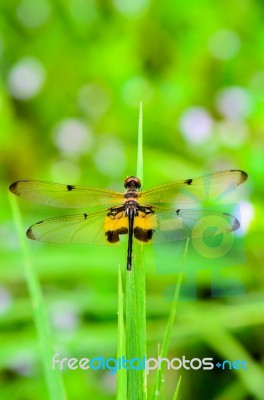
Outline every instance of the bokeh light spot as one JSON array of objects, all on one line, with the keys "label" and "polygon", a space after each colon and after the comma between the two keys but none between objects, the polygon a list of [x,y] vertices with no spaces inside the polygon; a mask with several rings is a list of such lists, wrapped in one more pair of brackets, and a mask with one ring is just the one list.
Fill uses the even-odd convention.
[{"label": "bokeh light spot", "polygon": [[95,154],[94,160],[97,168],[103,174],[112,178],[119,178],[123,173],[125,166],[125,155],[123,146],[121,142],[115,138],[109,137],[105,137]]},{"label": "bokeh light spot", "polygon": [[226,29],[222,29],[214,33],[210,39],[209,44],[209,49],[212,55],[216,58],[222,60],[227,60],[235,56],[238,52],[240,48],[241,44],[239,36],[234,32]]},{"label": "bokeh light spot", "polygon": [[104,89],[100,86],[96,84],[90,84],[82,87],[78,94],[78,102],[80,109],[89,115],[93,117],[99,117],[105,113],[108,109],[110,104],[110,100],[108,95]]},{"label": "bokeh light spot", "polygon": [[228,147],[233,148],[235,148],[241,146],[246,141],[248,134],[248,128],[246,124],[241,121],[237,120],[223,120],[225,121],[218,122],[216,126],[216,130],[219,136],[221,142]]},{"label": "bokeh light spot", "polygon": [[45,78],[45,70],[42,64],[36,59],[29,57],[20,60],[10,69],[8,77],[8,87],[11,94],[14,98],[21,100],[27,100],[32,98],[39,92],[43,85]]},{"label": "bokeh light spot", "polygon": [[29,377],[33,376],[36,370],[35,359],[34,355],[33,354],[33,349],[32,351],[28,350],[28,352],[26,349],[18,352],[9,360],[9,368],[13,370],[18,374],[22,376]]},{"label": "bokeh light spot", "polygon": [[58,301],[52,305],[50,311],[51,315],[51,319],[53,327],[58,330],[61,330],[70,332],[76,330],[78,327],[80,322],[78,314],[77,314],[75,305],[73,303],[65,301]]},{"label": "bokeh light spot", "polygon": [[222,115],[227,118],[234,119],[242,119],[246,117],[251,113],[253,106],[251,97],[249,93],[245,88],[241,87],[237,87],[228,87],[221,90],[218,94],[216,98],[216,105],[218,112]]},{"label": "bokeh light spot", "polygon": [[69,160],[65,160],[61,159],[63,160],[58,160],[51,165],[50,173],[53,181],[58,182],[67,182],[74,183],[78,182],[81,174],[81,170],[77,164]]},{"label": "bokeh light spot", "polygon": [[80,120],[76,118],[68,118],[63,120],[55,127],[54,134],[54,141],[59,150],[61,150],[62,153],[70,155],[77,155],[82,154],[87,152],[91,149],[93,142],[93,136],[92,132],[90,128]]},{"label": "bokeh light spot", "polygon": [[213,124],[213,120],[207,110],[201,107],[193,107],[186,110],[185,111],[180,118],[180,130],[185,139],[189,142],[193,144],[198,144],[202,143],[206,141],[211,137],[212,133]]},{"label": "bokeh light spot", "polygon": [[127,1],[121,0],[114,0],[114,4],[117,10],[121,13],[128,16],[132,16],[137,15],[143,12],[148,7],[149,1],[150,0],[125,0]]},{"label": "bokeh light spot", "polygon": [[49,18],[51,13],[50,5],[47,0],[37,0],[39,1],[31,0],[21,0],[17,7],[16,13],[19,21],[24,25],[30,28],[36,28],[40,26],[46,22]]},{"label": "bokeh light spot", "polygon": [[7,289],[2,286],[0,288],[0,315],[1,315],[7,312],[9,309],[11,305],[12,301],[10,293]]},{"label": "bokeh light spot", "polygon": [[[240,201],[239,204],[239,210],[241,226],[242,230],[242,234],[247,233],[250,227],[250,225],[253,220],[255,216],[255,209],[252,203],[248,201]],[[238,230],[238,234],[240,234],[239,232]]]}]

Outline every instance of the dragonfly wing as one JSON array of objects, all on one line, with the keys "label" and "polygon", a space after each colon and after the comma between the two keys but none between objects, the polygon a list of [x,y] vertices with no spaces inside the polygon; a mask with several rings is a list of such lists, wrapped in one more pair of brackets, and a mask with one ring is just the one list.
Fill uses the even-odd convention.
[{"label": "dragonfly wing", "polygon": [[37,203],[55,207],[66,208],[77,208],[99,206],[109,206],[115,204],[122,204],[124,201],[124,197],[122,193],[90,187],[73,185],[68,185],[39,181],[34,181],[27,180],[23,181],[19,181],[12,184],[9,189],[13,193],[23,198]]},{"label": "dragonfly wing", "polygon": [[192,179],[188,179],[158,186],[152,189],[141,192],[140,202],[144,204],[155,204],[160,205],[169,204],[174,204],[180,207],[193,206],[200,202],[210,200],[218,200],[233,190],[247,179],[247,175],[245,172],[238,170],[227,170],[210,174],[200,177]]},{"label": "dragonfly wing", "polygon": [[155,212],[152,216],[153,220],[152,226],[154,227],[153,238],[153,242],[158,243],[182,240],[189,238],[194,238],[211,237],[237,230],[241,224],[239,222],[235,217],[228,213],[222,212],[203,210],[181,209],[174,211],[165,210],[161,208],[157,208]]},{"label": "dragonfly wing", "polygon": [[123,217],[123,214],[116,219],[107,216],[108,210],[102,210],[104,211],[95,212],[88,214],[83,214],[59,217],[43,220],[33,225],[28,229],[27,234],[28,238],[45,242],[66,243],[77,243],[103,245],[107,245],[119,242],[119,234],[127,234],[127,217]]}]

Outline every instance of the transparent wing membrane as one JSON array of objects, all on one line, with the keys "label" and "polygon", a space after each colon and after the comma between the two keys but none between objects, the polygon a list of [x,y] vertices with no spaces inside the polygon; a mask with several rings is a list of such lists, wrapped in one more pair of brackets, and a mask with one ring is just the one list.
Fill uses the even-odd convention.
[{"label": "transparent wing membrane", "polygon": [[[203,202],[209,199],[217,200],[233,190],[247,179],[247,174],[239,170],[227,170],[192,179],[188,179],[163,185],[141,192],[135,190],[126,194],[91,187],[59,184],[39,181],[20,181],[13,183],[10,187],[10,191],[18,196],[31,201],[49,206],[65,208],[84,208],[104,206],[103,211],[87,212],[82,214],[58,217],[44,220],[35,224],[28,229],[27,235],[30,239],[49,242],[64,243],[78,243],[102,245],[117,244],[120,240],[120,235],[128,234],[128,222],[127,209],[134,208],[134,239],[144,243],[158,243],[182,240],[189,238],[213,237],[237,230],[240,225],[238,220],[230,214],[222,211],[204,210],[201,206]],[[137,183],[137,178],[131,177],[124,181],[129,183],[129,179]]]},{"label": "transparent wing membrane", "polygon": [[219,235],[234,231],[238,229],[240,225],[238,220],[230,214],[221,212],[205,210],[189,210],[165,211],[161,209],[157,209],[155,214],[156,220],[156,228],[153,237],[153,242],[158,243],[182,240],[189,238],[199,238]]},{"label": "transparent wing membrane", "polygon": [[[196,238],[207,236],[217,235],[233,231],[239,229],[239,222],[235,217],[229,214],[220,212],[200,210],[176,210],[171,210],[157,209],[154,214],[149,215],[145,217],[141,216],[136,217],[134,230],[139,229],[146,231],[152,230],[153,234],[147,241],[143,235],[143,243],[159,243],[173,241],[183,240],[189,237]],[[77,243],[103,245],[108,245],[114,243],[119,243],[119,234],[127,234],[128,222],[127,218],[122,211],[114,218],[107,216],[107,210],[95,213],[58,217],[44,220],[35,224],[28,229],[27,235],[30,239],[48,242],[63,243]],[[111,236],[106,236],[108,232]]]},{"label": "transparent wing membrane", "polygon": [[212,200],[218,200],[233,190],[247,179],[247,175],[245,172],[238,170],[228,170],[214,173],[197,178],[178,181],[158,186],[152,189],[141,192],[140,202],[144,204],[155,204],[159,205],[174,204],[182,208],[185,206],[191,206],[203,201]]},{"label": "transparent wing membrane", "polygon": [[33,202],[50,206],[62,208],[87,208],[97,206],[110,206],[116,204],[122,204],[124,201],[124,196],[122,193],[91,187],[71,185],[67,185],[47,182],[39,181],[19,181],[12,184],[9,189],[13,193],[27,200],[33,201]]},{"label": "transparent wing membrane", "polygon": [[30,227],[27,232],[27,235],[30,239],[48,242],[63,243],[75,243],[92,244],[105,245],[109,244],[106,237],[104,227],[107,211],[107,210],[89,214],[83,214],[59,217],[47,219],[39,222]]}]

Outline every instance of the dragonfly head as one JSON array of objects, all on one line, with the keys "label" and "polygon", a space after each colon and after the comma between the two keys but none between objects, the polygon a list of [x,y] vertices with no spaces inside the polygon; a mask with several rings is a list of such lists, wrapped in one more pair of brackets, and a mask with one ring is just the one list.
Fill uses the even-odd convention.
[{"label": "dragonfly head", "polygon": [[125,178],[124,187],[127,189],[140,189],[141,187],[141,183],[140,179],[137,178],[133,176],[132,176]]}]

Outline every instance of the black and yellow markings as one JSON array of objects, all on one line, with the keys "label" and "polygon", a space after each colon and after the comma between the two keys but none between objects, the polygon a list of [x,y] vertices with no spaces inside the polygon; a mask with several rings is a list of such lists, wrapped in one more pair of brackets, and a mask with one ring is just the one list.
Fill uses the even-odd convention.
[{"label": "black and yellow markings", "polygon": [[[109,213],[105,219],[104,227],[106,238],[109,243],[118,243],[120,239],[118,235],[128,234],[128,218],[125,214],[124,210],[116,213],[114,209],[113,211]],[[154,212],[148,212],[138,211],[138,212],[134,219],[134,229],[133,231],[135,239],[138,241],[146,243],[151,241],[154,232],[157,227],[157,223],[156,216]]]},{"label": "black and yellow markings", "polygon": [[157,227],[157,223],[156,216],[154,212],[147,212],[139,211],[137,216],[135,217],[134,224],[134,236],[138,241],[147,243],[147,242],[151,241],[154,232]]},{"label": "black and yellow markings", "polygon": [[120,228],[114,230],[110,230],[105,232],[107,239],[108,242],[111,243],[118,243],[120,239],[119,240],[119,235],[122,234],[126,234],[128,233],[128,229],[124,227],[120,227]]},{"label": "black and yellow markings", "polygon": [[105,219],[104,226],[105,234],[108,242],[111,243],[118,243],[119,241],[119,235],[122,234],[127,234],[128,232],[128,219],[124,211],[116,212],[116,210],[114,210],[109,212]]}]

